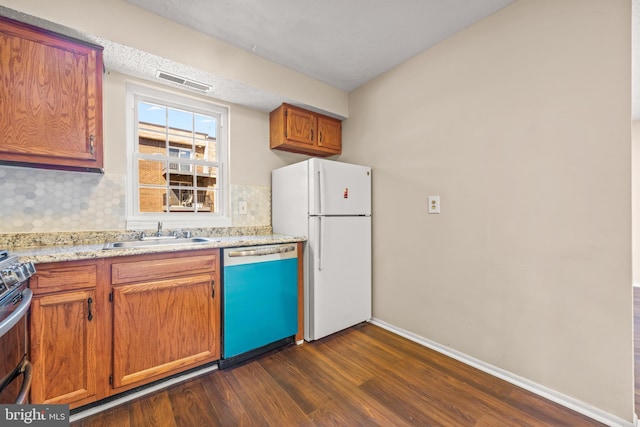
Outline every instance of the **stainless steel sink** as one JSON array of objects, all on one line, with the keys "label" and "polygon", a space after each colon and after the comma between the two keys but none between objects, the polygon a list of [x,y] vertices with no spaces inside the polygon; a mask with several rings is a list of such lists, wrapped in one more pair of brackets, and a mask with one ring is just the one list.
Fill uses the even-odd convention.
[{"label": "stainless steel sink", "polygon": [[145,240],[123,241],[106,243],[104,249],[117,249],[134,248],[156,246],[164,246],[171,245],[206,243],[214,241],[215,240],[201,237],[185,238],[159,238],[157,239],[146,237]]}]

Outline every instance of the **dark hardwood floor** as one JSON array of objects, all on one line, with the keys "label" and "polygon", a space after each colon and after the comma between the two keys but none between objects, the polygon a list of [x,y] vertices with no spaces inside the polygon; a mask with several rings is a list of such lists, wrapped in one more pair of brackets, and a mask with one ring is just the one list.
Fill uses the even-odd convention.
[{"label": "dark hardwood floor", "polygon": [[370,324],[362,324],[321,340],[276,351],[239,366],[210,373],[72,423],[73,427],[115,426],[119,427],[158,426],[192,427],[197,426],[482,426],[593,426],[602,424],[501,380]]}]

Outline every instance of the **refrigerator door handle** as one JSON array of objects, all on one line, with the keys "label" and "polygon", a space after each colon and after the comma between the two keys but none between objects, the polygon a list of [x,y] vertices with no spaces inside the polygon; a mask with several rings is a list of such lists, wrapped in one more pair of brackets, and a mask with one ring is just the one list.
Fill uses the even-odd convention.
[{"label": "refrigerator door handle", "polygon": [[318,227],[318,271],[322,271],[322,260],[323,240],[322,219],[322,217],[318,217],[318,222],[319,220]]},{"label": "refrigerator door handle", "polygon": [[318,194],[318,211],[317,209],[318,214],[323,214],[323,209],[322,211],[323,205],[323,194],[324,196],[323,189],[322,175],[321,173],[320,166],[319,164],[318,177],[318,185],[319,189]]}]

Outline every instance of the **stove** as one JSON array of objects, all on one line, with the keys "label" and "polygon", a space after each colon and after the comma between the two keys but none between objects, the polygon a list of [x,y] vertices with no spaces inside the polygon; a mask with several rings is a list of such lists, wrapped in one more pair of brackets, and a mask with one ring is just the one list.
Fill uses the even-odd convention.
[{"label": "stove", "polygon": [[13,311],[12,307],[15,303],[14,299],[20,298],[21,292],[26,286],[27,281],[36,271],[33,262],[20,262],[17,256],[12,256],[5,250],[0,250],[0,323]]},{"label": "stove", "polygon": [[27,316],[33,293],[27,288],[28,280],[36,271],[32,262],[20,262],[17,256],[12,256],[5,250],[0,250],[0,404],[27,403],[32,376],[32,367],[28,359],[27,334]]}]

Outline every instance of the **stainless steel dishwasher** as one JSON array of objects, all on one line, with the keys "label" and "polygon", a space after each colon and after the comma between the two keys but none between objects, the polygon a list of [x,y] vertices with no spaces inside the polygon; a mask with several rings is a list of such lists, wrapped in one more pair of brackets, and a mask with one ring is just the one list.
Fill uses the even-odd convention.
[{"label": "stainless steel dishwasher", "polygon": [[222,306],[222,359],[219,366],[223,368],[242,362],[250,358],[283,345],[293,342],[298,328],[298,276],[297,243],[223,249]]}]

